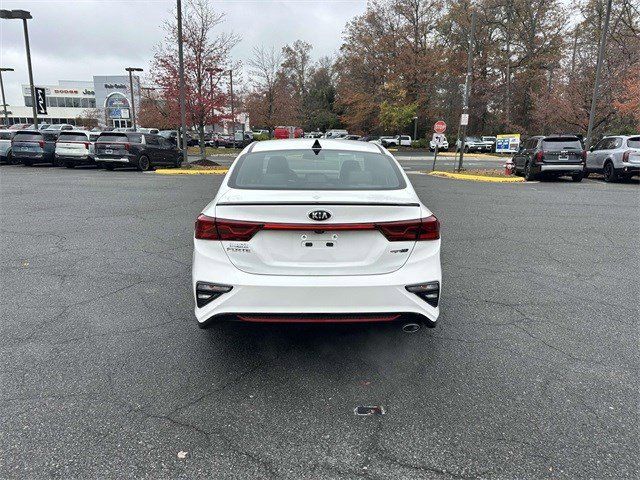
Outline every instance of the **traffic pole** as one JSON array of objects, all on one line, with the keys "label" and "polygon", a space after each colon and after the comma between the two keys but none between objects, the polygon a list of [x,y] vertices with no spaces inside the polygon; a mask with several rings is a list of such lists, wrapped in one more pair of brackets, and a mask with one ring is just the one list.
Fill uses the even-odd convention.
[{"label": "traffic pole", "polygon": [[179,96],[181,124],[181,134],[182,140],[181,144],[183,153],[183,161],[186,165],[188,162],[188,157],[186,133],[186,118],[185,95],[184,63],[182,29],[182,4],[181,0],[177,0],[177,26],[178,46],[179,68]]},{"label": "traffic pole", "polygon": [[432,167],[432,171],[434,171],[435,170],[436,162],[438,151],[438,145],[436,142],[435,147],[434,154],[434,158]]},{"label": "traffic pole", "polygon": [[476,20],[476,12],[473,10],[471,17],[471,28],[469,40],[469,48],[467,62],[467,71],[465,85],[465,89],[463,101],[463,110],[461,114],[466,115],[464,125],[461,120],[462,133],[458,167],[458,173],[462,170],[464,151],[466,143],[466,135],[469,111],[469,101],[472,78],[473,56]]}]

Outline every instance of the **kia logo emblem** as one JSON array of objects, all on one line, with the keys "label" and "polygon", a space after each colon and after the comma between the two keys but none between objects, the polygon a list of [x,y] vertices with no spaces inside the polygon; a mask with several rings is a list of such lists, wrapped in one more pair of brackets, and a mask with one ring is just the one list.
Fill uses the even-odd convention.
[{"label": "kia logo emblem", "polygon": [[308,216],[311,220],[319,221],[323,221],[328,219],[331,217],[331,213],[327,211],[323,210],[317,210],[309,213]]}]

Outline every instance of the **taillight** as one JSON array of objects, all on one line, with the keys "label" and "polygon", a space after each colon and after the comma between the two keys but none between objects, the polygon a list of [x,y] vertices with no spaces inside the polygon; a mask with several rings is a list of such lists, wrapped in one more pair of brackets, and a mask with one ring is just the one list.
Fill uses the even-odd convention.
[{"label": "taillight", "polygon": [[89,149],[89,142],[84,142],[84,145],[86,149]]},{"label": "taillight", "polygon": [[42,141],[37,142],[39,143],[40,148],[44,148],[45,144],[45,143],[46,142]]},{"label": "taillight", "polygon": [[542,163],[544,159],[544,154],[542,151],[538,151],[535,158],[536,163]]},{"label": "taillight", "polygon": [[622,161],[625,162],[629,162],[629,159],[631,151],[628,150],[623,153]]},{"label": "taillight", "polygon": [[399,241],[436,240],[440,238],[439,227],[439,223],[435,216],[431,216],[426,218],[408,221],[391,222],[387,222],[375,224],[376,228],[390,241]]},{"label": "taillight", "polygon": [[587,152],[588,151],[584,150],[582,152],[582,159],[583,163],[586,163],[587,156]]},{"label": "taillight", "polygon": [[125,150],[129,151],[131,146],[131,144],[129,143],[125,143],[124,146]]},{"label": "taillight", "polygon": [[220,219],[216,219],[202,214],[197,217],[195,228],[195,238],[205,240],[249,241],[259,230],[316,231],[349,231],[378,230],[390,241],[413,241],[436,240],[440,238],[440,228],[439,221],[433,216],[415,220],[392,222],[368,223],[336,224],[300,224],[278,223],[266,223]]}]

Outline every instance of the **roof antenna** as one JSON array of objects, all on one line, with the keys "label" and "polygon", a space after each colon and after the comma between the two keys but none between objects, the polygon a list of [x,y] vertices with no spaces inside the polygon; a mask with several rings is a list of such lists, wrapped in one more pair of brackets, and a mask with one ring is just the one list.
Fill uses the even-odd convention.
[{"label": "roof antenna", "polygon": [[320,152],[322,148],[318,140],[319,139],[316,139],[312,147],[312,149],[316,156]]}]

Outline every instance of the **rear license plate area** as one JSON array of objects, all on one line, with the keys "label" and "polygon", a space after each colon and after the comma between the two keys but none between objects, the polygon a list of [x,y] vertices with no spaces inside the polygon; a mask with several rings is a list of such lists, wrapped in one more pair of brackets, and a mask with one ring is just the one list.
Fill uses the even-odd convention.
[{"label": "rear license plate area", "polygon": [[300,243],[303,248],[307,249],[336,248],[338,239],[338,234],[317,234],[313,232],[311,233],[300,234]]}]

